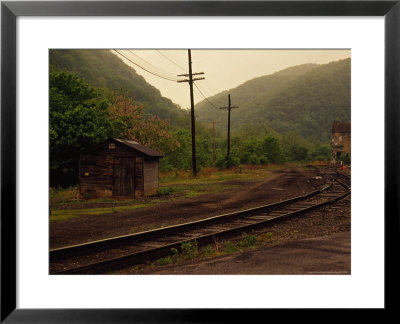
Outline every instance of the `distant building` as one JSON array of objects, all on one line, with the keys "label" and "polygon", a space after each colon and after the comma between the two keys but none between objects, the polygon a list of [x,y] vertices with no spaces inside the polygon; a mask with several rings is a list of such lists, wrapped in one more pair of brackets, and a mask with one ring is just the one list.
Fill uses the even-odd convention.
[{"label": "distant building", "polygon": [[332,126],[331,154],[331,163],[335,163],[339,160],[350,160],[351,150],[351,123],[344,123],[334,122]]},{"label": "distant building", "polygon": [[153,195],[157,193],[159,186],[159,158],[164,155],[134,141],[111,138],[81,153],[80,158],[79,171],[80,193],[82,198],[111,197],[120,197],[133,198]]}]

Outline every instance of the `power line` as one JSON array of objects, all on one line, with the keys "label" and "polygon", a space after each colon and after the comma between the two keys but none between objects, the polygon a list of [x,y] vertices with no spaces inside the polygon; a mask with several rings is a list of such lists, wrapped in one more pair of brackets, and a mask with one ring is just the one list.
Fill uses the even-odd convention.
[{"label": "power line", "polygon": [[159,50],[157,50],[157,52],[169,61],[178,67],[183,71],[185,71],[185,68],[180,65],[170,58],[165,54],[163,53]]},{"label": "power line", "polygon": [[207,82],[205,82],[201,84],[198,84],[202,91],[205,92],[206,97],[209,98],[213,98],[213,102],[219,106],[222,106],[223,104],[221,100],[223,99],[221,98],[220,97],[217,101],[217,94],[215,94],[215,91],[210,91],[210,90],[207,85]]},{"label": "power line", "polygon": [[175,73],[172,73],[164,70],[147,61],[138,55],[133,52],[134,51],[129,50],[128,54],[134,55],[136,58],[138,58],[134,60],[137,62],[137,59],[144,62],[143,64],[141,65],[147,67],[147,69],[151,71],[167,78],[176,79],[175,77]]},{"label": "power line", "polygon": [[207,102],[215,108],[218,109],[218,107],[211,102],[203,93],[197,85],[198,84],[194,84],[201,95]]},{"label": "power line", "polygon": [[114,49],[114,51],[118,53],[119,55],[123,57],[130,62],[135,65],[139,67],[145,71],[151,74],[159,77],[163,79],[175,82],[177,81],[177,79],[173,79],[165,76],[163,76],[155,72],[153,72],[137,63],[133,61],[129,58],[123,54],[118,51],[119,50]]},{"label": "power line", "polygon": [[163,74],[169,74],[175,77],[176,73],[172,73],[162,69],[149,62],[141,57],[137,54],[135,53],[131,50],[129,50],[129,53],[135,56],[141,60],[146,63],[151,67],[154,69],[152,70],[158,70],[158,73]]},{"label": "power line", "polygon": [[[211,84],[209,80],[207,81],[206,82],[202,84],[202,87],[207,90],[208,93],[212,96],[217,93],[218,93],[217,89],[216,91],[215,89]],[[218,91],[220,92],[222,91]]]}]

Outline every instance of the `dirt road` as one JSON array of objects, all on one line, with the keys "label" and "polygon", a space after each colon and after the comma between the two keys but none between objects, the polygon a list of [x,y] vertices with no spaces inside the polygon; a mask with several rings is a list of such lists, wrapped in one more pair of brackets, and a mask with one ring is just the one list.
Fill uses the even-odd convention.
[{"label": "dirt road", "polygon": [[[351,197],[347,197],[337,205],[289,219],[282,223],[277,223],[252,233],[262,239],[262,244],[244,252],[208,257],[198,257],[194,259],[162,266],[151,264],[142,267],[118,270],[118,274],[350,274],[351,270],[350,258],[351,252],[350,238],[351,224]],[[192,221],[212,216],[266,204],[294,197],[324,186],[325,180],[320,178],[316,168],[292,168],[276,171],[273,177],[256,181],[230,180],[229,183],[241,185],[232,187],[232,190],[202,195],[198,197],[175,199],[168,199],[151,207],[104,215],[86,216],[50,223],[50,243],[52,248],[141,231],[158,227]]]},{"label": "dirt road", "polygon": [[318,237],[293,241],[285,244],[273,247],[263,246],[253,250],[249,251],[222,256],[205,260],[200,260],[184,266],[173,266],[162,269],[156,269],[152,271],[147,271],[148,274],[186,274],[190,275],[203,274],[224,274],[228,275],[259,274],[272,275],[276,274],[283,275],[289,274],[308,275],[339,275],[350,274],[351,265],[350,242],[350,231],[347,231],[323,237]]},{"label": "dirt road", "polygon": [[54,248],[97,240],[110,237],[148,230],[160,227],[193,221],[212,216],[270,203],[294,197],[316,189],[323,185],[323,180],[315,180],[318,171],[314,168],[292,168],[275,171],[272,177],[255,181],[237,180],[224,181],[224,184],[232,185],[232,189],[224,191],[202,195],[197,197],[185,198],[175,200],[170,197],[163,198],[165,201],[150,207],[102,215],[87,215],[61,221],[50,221],[50,248]]}]

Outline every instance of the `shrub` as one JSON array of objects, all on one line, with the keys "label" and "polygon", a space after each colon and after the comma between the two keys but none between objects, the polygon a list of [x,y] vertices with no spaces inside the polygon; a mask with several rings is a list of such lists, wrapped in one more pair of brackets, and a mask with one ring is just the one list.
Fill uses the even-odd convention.
[{"label": "shrub", "polygon": [[173,254],[171,258],[173,263],[176,263],[178,259],[178,254],[179,256],[178,250],[175,248],[171,248],[170,250],[172,253]]},{"label": "shrub", "polygon": [[209,256],[210,256],[215,253],[215,252],[211,245],[209,243],[204,249],[203,251],[204,255]]},{"label": "shrub", "polygon": [[182,243],[181,247],[182,251],[182,253],[185,259],[191,259],[198,255],[198,245],[197,240],[195,240],[192,242],[190,241]]},{"label": "shrub", "polygon": [[231,242],[229,241],[228,241],[224,243],[224,249],[225,253],[233,253],[239,251],[239,248]]},{"label": "shrub", "polygon": [[268,158],[264,156],[260,158],[260,164],[262,164],[267,165],[268,163]]},{"label": "shrub", "polygon": [[226,159],[226,164],[225,162],[226,168],[230,168],[235,167],[240,165],[240,161],[239,158],[230,156],[230,157]]},{"label": "shrub", "polygon": [[222,169],[225,168],[225,158],[220,158],[222,159],[218,159],[215,163],[215,165],[218,169]]},{"label": "shrub", "polygon": [[242,236],[242,241],[240,241],[239,245],[242,247],[249,247],[255,245],[257,243],[257,239],[255,235],[243,233]]},{"label": "shrub", "polygon": [[216,161],[215,166],[220,169],[222,169],[226,168],[226,169],[238,166],[240,165],[240,161],[239,158],[232,156],[228,157],[230,158],[225,157],[220,159]]},{"label": "shrub", "polygon": [[160,196],[168,195],[174,191],[174,189],[170,187],[165,187],[163,188],[159,188],[157,192],[157,195]]},{"label": "shrub", "polygon": [[[262,145],[263,151],[266,156],[268,156],[267,161],[267,162],[276,163],[280,163],[284,162],[284,157],[281,145],[279,142],[279,140],[272,135],[268,134],[264,139]],[[267,163],[264,163],[260,161],[260,163],[265,164]]]},{"label": "shrub", "polygon": [[344,156],[339,156],[337,159],[337,161],[342,161],[344,165],[345,164],[351,164],[351,159],[350,155],[348,156],[342,155]]},{"label": "shrub", "polygon": [[249,159],[249,163],[252,164],[258,165],[260,162],[258,156],[254,153],[250,155]]},{"label": "shrub", "polygon": [[327,161],[330,159],[328,158],[327,157],[318,155],[319,156],[317,156],[313,159],[316,161]]},{"label": "shrub", "polygon": [[156,263],[159,265],[167,265],[172,263],[172,261],[171,256],[168,256],[157,260]]},{"label": "shrub", "polygon": [[173,171],[175,170],[174,166],[170,163],[168,159],[161,159],[159,165],[160,171],[164,172],[169,171]]},{"label": "shrub", "polygon": [[240,162],[243,164],[249,164],[250,162],[250,154],[249,152],[245,152],[241,155],[240,160]]}]

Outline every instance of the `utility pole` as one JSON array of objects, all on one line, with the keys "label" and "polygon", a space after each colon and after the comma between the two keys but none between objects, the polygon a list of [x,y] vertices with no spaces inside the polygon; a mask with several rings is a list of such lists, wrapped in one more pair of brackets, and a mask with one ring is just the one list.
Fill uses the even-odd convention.
[{"label": "utility pole", "polygon": [[231,109],[236,108],[240,108],[237,106],[231,106],[231,102],[230,93],[228,96],[228,106],[226,107],[221,107],[218,109],[227,109],[228,111],[228,126],[227,143],[227,158],[229,158],[230,152],[230,117]]},{"label": "utility pole", "polygon": [[213,129],[212,133],[213,137],[213,143],[212,147],[213,149],[213,153],[212,157],[213,163],[215,162],[216,158],[216,154],[215,149],[216,151],[215,140],[215,128],[214,119],[213,121]]},{"label": "utility pole", "polygon": [[188,50],[189,72],[189,74],[187,74],[177,75],[180,77],[188,77],[188,79],[180,80],[176,81],[179,82],[188,82],[190,87],[190,91],[191,111],[191,121],[192,143],[192,163],[193,175],[195,176],[197,175],[196,160],[195,137],[195,118],[194,107],[193,86],[193,82],[198,80],[202,80],[206,78],[202,77],[196,78],[193,78],[194,75],[201,75],[205,72],[193,73],[192,72],[191,50],[189,48]]}]

